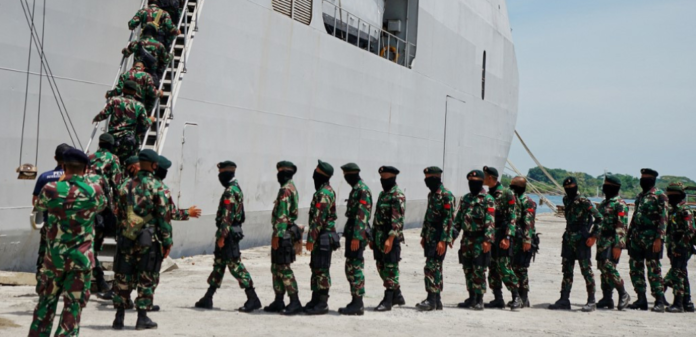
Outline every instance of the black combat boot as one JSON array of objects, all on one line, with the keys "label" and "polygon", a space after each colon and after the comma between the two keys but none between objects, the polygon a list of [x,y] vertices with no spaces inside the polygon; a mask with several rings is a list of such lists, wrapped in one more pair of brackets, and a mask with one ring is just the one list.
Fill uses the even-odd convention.
[{"label": "black combat boot", "polygon": [[244,305],[238,309],[240,312],[249,313],[262,307],[260,300],[257,295],[254,288],[252,287],[245,289],[247,300]]},{"label": "black combat boot", "polygon": [[284,293],[275,293],[275,300],[268,306],[264,307],[263,311],[268,312],[272,312],[277,313],[282,312],[285,308],[284,297]]},{"label": "black combat boot", "polygon": [[330,296],[329,295],[329,290],[328,289],[324,290],[321,290],[318,292],[316,304],[310,309],[306,309],[305,311],[307,315],[323,315],[329,312],[328,300]]},{"label": "black combat boot", "polygon": [[339,308],[339,313],[343,315],[355,315],[362,316],[364,313],[364,306],[362,296],[353,296],[351,302],[344,308]]},{"label": "black combat boot", "polygon": [[520,297],[522,304],[522,308],[529,308],[531,307],[530,302],[528,296],[528,290],[524,289],[521,288],[519,291]]},{"label": "black combat boot", "polygon": [[683,300],[683,296],[675,296],[673,303],[670,307],[666,309],[667,312],[672,313],[683,313],[684,311]]},{"label": "black combat boot", "polygon": [[695,311],[694,304],[691,299],[691,295],[685,295],[683,301],[683,305],[685,312],[689,312],[693,313]]},{"label": "black combat boot", "polygon": [[549,305],[548,309],[553,310],[570,310],[571,308],[571,304],[569,300],[570,291],[561,291],[561,295],[560,299],[553,304]]},{"label": "black combat boot", "polygon": [[495,288],[497,289],[493,289],[494,299],[488,303],[485,304],[485,308],[497,308],[504,309],[506,305],[504,301],[502,292],[502,288]]},{"label": "black combat boot", "polygon": [[384,298],[380,303],[374,310],[375,311],[380,312],[391,311],[393,304],[394,291],[389,289],[387,289],[384,294]]},{"label": "black combat boot", "polygon": [[616,287],[619,296],[619,300],[617,308],[619,310],[623,310],[628,306],[631,299],[630,295],[625,291],[625,288],[623,284]]},{"label": "black combat boot", "polygon": [[484,310],[483,295],[484,294],[476,294],[475,302],[473,305],[473,309],[477,311],[481,311]]},{"label": "black combat boot", "polygon": [[113,320],[112,328],[117,330],[121,330],[125,327],[124,326],[125,308],[118,308],[116,314],[114,322]]},{"label": "black combat boot", "polygon": [[666,304],[667,302],[663,295],[657,295],[656,298],[654,306],[651,311],[655,312],[664,313],[665,311]]},{"label": "black combat boot", "polygon": [[160,311],[160,306],[158,305],[153,305],[148,309],[146,310],[149,312],[156,312]]},{"label": "black combat boot", "polygon": [[318,298],[319,292],[313,290],[311,300],[304,305],[303,309],[305,312],[313,308],[318,302]]},{"label": "black combat boot", "polygon": [[432,292],[428,292],[427,298],[420,303],[416,304],[416,308],[421,311],[431,311],[436,309],[437,305],[437,296],[436,294]]},{"label": "black combat boot", "polygon": [[512,310],[518,309],[522,307],[522,301],[520,297],[518,289],[513,289],[512,291],[512,295],[513,299],[512,300],[508,305]]},{"label": "black combat boot", "polygon": [[284,315],[295,315],[300,313],[304,310],[303,309],[302,305],[299,299],[298,293],[294,293],[296,294],[290,295],[290,303],[287,305],[282,313]]},{"label": "black combat boot", "polygon": [[646,294],[645,292],[639,292],[638,294],[637,292],[638,299],[627,308],[631,309],[636,310],[641,310],[645,311],[648,310],[648,304]]},{"label": "black combat boot", "polygon": [[155,329],[157,329],[158,325],[154,322],[147,316],[147,312],[146,310],[138,309],[138,318],[136,324],[136,330]]},{"label": "black combat boot", "polygon": [[471,308],[476,300],[476,295],[474,291],[470,290],[468,292],[469,294],[469,298],[465,300],[465,301],[458,304],[458,308]]},{"label": "black combat boot", "polygon": [[406,302],[404,298],[400,289],[399,287],[398,289],[394,290],[393,303],[393,305],[400,305],[398,306],[406,305]]},{"label": "black combat boot", "polygon": [[614,309],[613,294],[613,289],[610,287],[604,286],[603,285],[602,290],[603,297],[597,302],[596,307],[599,309]]},{"label": "black combat boot", "polygon": [[596,310],[596,306],[595,295],[594,293],[588,293],[588,298],[587,303],[583,306],[582,311],[585,312],[591,312]]},{"label": "black combat boot", "polygon": [[443,305],[441,299],[441,293],[437,293],[436,296],[436,310],[443,310]]},{"label": "black combat boot", "polygon": [[217,288],[213,286],[210,286],[207,291],[203,298],[201,298],[198,302],[194,303],[196,308],[211,309],[213,308],[213,297],[215,293]]}]

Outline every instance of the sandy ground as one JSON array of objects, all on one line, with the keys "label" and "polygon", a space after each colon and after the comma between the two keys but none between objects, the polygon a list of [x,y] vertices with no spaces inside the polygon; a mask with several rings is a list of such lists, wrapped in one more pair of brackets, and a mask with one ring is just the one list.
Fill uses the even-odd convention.
[{"label": "sandy ground", "polygon": [[[469,334],[505,336],[555,335],[616,336],[646,335],[657,336],[689,335],[696,322],[696,314],[675,314],[634,311],[599,310],[593,313],[582,313],[579,308],[587,301],[584,282],[577,266],[574,289],[571,296],[574,310],[562,312],[546,310],[547,305],[558,298],[561,279],[560,239],[564,226],[563,221],[550,215],[541,215],[537,225],[542,235],[542,249],[530,271],[532,308],[513,312],[509,310],[487,310],[480,312],[456,308],[457,303],[465,299],[465,284],[462,270],[453,251],[449,251],[444,267],[445,289],[442,298],[445,307],[443,311],[423,313],[415,310],[413,305],[425,298],[423,271],[424,259],[419,245],[418,230],[408,230],[401,265],[401,284],[408,305],[383,314],[370,311],[381,301],[383,289],[372,258],[366,260],[366,314],[361,317],[345,317],[337,314],[337,309],[350,301],[347,281],[344,276],[342,251],[336,252],[331,270],[333,281],[330,302],[331,311],[328,315],[316,317],[303,316],[285,317],[260,311],[252,314],[239,313],[235,310],[245,302],[244,293],[228,273],[225,278],[223,286],[215,296],[215,310],[207,311],[193,308],[193,304],[204,294],[207,287],[206,280],[212,268],[212,256],[198,256],[176,260],[180,269],[162,275],[162,281],[157,291],[155,300],[164,310],[150,315],[160,326],[157,330],[137,332],[138,335],[159,336],[224,336],[228,335],[279,336],[310,336],[324,334],[335,336],[386,335],[428,336],[433,333],[443,336]],[[26,336],[37,299],[33,287],[25,286],[10,287],[0,287],[0,336]],[[135,334],[136,312],[127,312],[125,330],[118,332],[110,328],[115,312],[109,302],[93,297],[82,314],[82,336],[123,336]],[[271,281],[269,247],[261,247],[243,251],[243,259],[253,278],[263,305],[268,304],[274,298]],[[309,301],[309,256],[301,256],[294,265],[302,302]],[[628,259],[624,252],[619,268],[630,294],[635,297],[628,276]],[[695,273],[691,267],[691,284],[696,285]],[[483,300],[488,301],[492,296],[489,292]],[[596,282],[600,273],[595,268]],[[506,301],[510,299],[509,293],[505,292]],[[671,301],[671,292],[667,297]]]}]

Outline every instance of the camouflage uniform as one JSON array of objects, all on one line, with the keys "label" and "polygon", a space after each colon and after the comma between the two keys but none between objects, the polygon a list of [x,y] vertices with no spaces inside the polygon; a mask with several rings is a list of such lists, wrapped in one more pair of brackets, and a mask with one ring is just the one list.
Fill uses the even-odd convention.
[{"label": "camouflage uniform", "polygon": [[50,336],[59,297],[64,295],[64,306],[55,336],[78,336],[81,311],[86,305],[90,295],[91,271],[94,258],[92,248],[94,216],[105,208],[106,202],[101,186],[86,182],[84,177],[67,175],[62,181],[48,183],[41,191],[36,207],[40,211],[47,211],[49,215],[47,222],[47,249],[37,285],[39,301],[34,311],[29,336]]},{"label": "camouflage uniform", "polygon": [[[496,202],[495,213],[495,221],[496,227],[495,242],[492,246],[492,261],[488,278],[489,286],[493,289],[501,289],[503,282],[507,289],[512,292],[518,288],[519,281],[511,267],[510,253],[514,248],[514,243],[512,239],[515,235],[516,231],[517,214],[516,209],[516,199],[513,192],[498,183],[495,187],[489,188],[489,194],[494,197]],[[509,237],[511,246],[508,250],[502,250],[499,245],[501,240]]]},{"label": "camouflage uniform", "polygon": [[121,222],[121,229],[125,230],[129,225],[128,208],[132,207],[134,213],[141,217],[153,216],[142,228],[141,235],[149,231],[152,237],[148,247],[139,242],[131,240],[121,234],[119,238],[118,249],[114,267],[115,277],[113,304],[118,309],[125,308],[127,302],[133,289],[133,285],[137,285],[138,295],[134,304],[138,310],[151,310],[154,292],[159,280],[159,267],[165,250],[172,246],[172,230],[167,198],[162,185],[151,171],[140,170],[136,176],[122,185],[119,195],[119,218]]},{"label": "camouflage uniform", "polygon": [[452,228],[454,217],[454,205],[455,199],[452,193],[441,184],[440,187],[434,192],[429,193],[427,207],[421,232],[421,237],[424,241],[424,254],[426,258],[426,263],[424,269],[424,274],[425,288],[428,293],[440,294],[443,289],[443,284],[442,263],[444,260],[446,252],[441,255],[437,255],[437,246],[439,242],[444,242],[447,244],[452,241]]},{"label": "camouflage uniform", "polygon": [[[287,229],[294,224],[298,216],[298,203],[299,197],[293,181],[289,179],[280,189],[273,208],[272,215],[273,237],[277,237],[281,239],[285,236]],[[273,287],[276,294],[283,294],[286,292],[290,295],[295,295],[298,291],[297,283],[290,264],[279,264],[271,263],[271,271],[273,278]]]},{"label": "camouflage uniform", "polygon": [[467,290],[476,294],[483,295],[486,291],[486,278],[485,271],[490,261],[490,253],[483,253],[483,243],[486,242],[493,244],[495,240],[495,199],[490,195],[486,193],[482,188],[480,193],[476,195],[469,193],[465,195],[461,198],[458,211],[454,223],[455,233],[463,232],[459,254],[461,264],[462,264],[465,276]]},{"label": "camouflage uniform", "polygon": [[[159,86],[160,78],[161,75],[172,60],[172,54],[167,51],[164,45],[153,37],[149,36],[142,36],[139,40],[131,42],[122,52],[124,56],[128,57],[132,54],[135,54],[134,58],[134,62],[142,62],[146,67],[145,71],[152,76],[155,86]],[[149,64],[150,62],[143,57],[140,52],[141,48],[153,56],[157,63],[155,64]]]},{"label": "camouflage uniform", "polygon": [[391,290],[400,290],[399,275],[399,262],[385,262],[389,254],[385,253],[385,243],[389,237],[394,237],[392,249],[392,253],[398,256],[400,252],[400,246],[404,241],[403,231],[406,200],[405,196],[397,184],[387,192],[381,191],[375,206],[375,213],[373,222],[374,240],[374,254],[376,262],[376,267],[386,289]]},{"label": "camouflage uniform", "polygon": [[516,231],[515,239],[513,243],[513,260],[512,267],[518,279],[518,285],[520,292],[524,295],[530,291],[529,284],[528,270],[530,261],[533,253],[530,251],[524,252],[523,248],[524,244],[532,244],[533,239],[536,235],[535,220],[537,205],[535,201],[525,194],[521,194],[516,199],[516,210],[517,214]]},{"label": "camouflage uniform", "polygon": [[178,22],[174,23],[169,13],[161,8],[156,4],[151,4],[147,7],[139,10],[135,15],[128,23],[129,30],[132,30],[138,27],[144,28],[146,24],[152,22],[157,26],[159,34],[158,39],[162,44],[166,46],[170,44],[176,36],[177,30],[176,25]]},{"label": "camouflage uniform", "polygon": [[594,277],[591,266],[591,247],[587,247],[586,242],[590,235],[590,231],[594,216],[594,222],[595,226],[599,226],[603,222],[603,217],[588,198],[577,196],[571,200],[568,196],[564,196],[563,201],[565,208],[566,229],[563,235],[562,254],[562,266],[563,272],[562,291],[570,293],[573,283],[573,277],[575,262],[577,259],[580,266],[582,274],[585,280],[587,293],[592,295],[596,292]]},{"label": "camouflage uniform", "polygon": [[144,106],[130,95],[127,95],[110,98],[105,107],[93,120],[94,123],[109,119],[108,133],[114,136],[119,144],[113,152],[119,157],[120,162],[125,162],[126,159],[136,154],[140,147],[143,133],[149,129],[152,122],[148,117],[146,112]]},{"label": "camouflage uniform", "polygon": [[[369,242],[367,231],[372,209],[372,198],[371,191],[361,179],[352,189],[349,197],[346,209],[346,216],[348,221],[344,230],[344,235],[346,238],[346,254],[345,271],[350,287],[352,296],[363,296],[365,292],[365,281],[363,272],[364,266],[364,261],[363,252],[366,246]],[[358,253],[359,257],[348,257],[356,255],[351,250],[351,242],[353,239],[360,240],[360,245]]]},{"label": "camouflage uniform", "polygon": [[[335,193],[329,183],[324,183],[314,194],[309,213],[309,231],[307,239],[307,243],[315,243],[312,252],[312,261],[321,253],[319,250],[323,248],[321,242],[318,242],[321,234],[328,233],[335,233],[335,222],[337,218],[335,203]],[[314,267],[315,260],[310,263],[312,273],[311,280],[311,291],[316,292],[322,290],[328,291],[331,286],[330,268]]]},{"label": "camouflage uniform", "polygon": [[690,295],[690,289],[688,289],[688,276],[687,265],[692,253],[693,240],[696,235],[696,228],[692,211],[683,200],[681,203],[670,207],[669,216],[669,221],[666,234],[667,240],[667,249],[671,264],[671,267],[665,277],[665,286],[673,287],[673,294],[675,298],[679,297],[683,298]]},{"label": "camouflage uniform", "polygon": [[645,293],[647,289],[645,281],[645,269],[647,263],[648,275],[652,296],[657,297],[664,296],[664,288],[661,273],[661,263],[662,251],[653,254],[653,243],[657,238],[664,240],[667,228],[668,206],[668,200],[664,192],[654,186],[649,191],[639,193],[635,202],[635,210],[629,228],[627,245],[630,258],[629,263],[631,280],[637,293]]},{"label": "camouflage uniform", "polygon": [[613,289],[623,286],[624,282],[616,268],[619,261],[613,258],[612,248],[617,248],[624,249],[626,245],[626,233],[628,221],[628,208],[624,200],[617,196],[612,198],[603,200],[597,207],[604,220],[593,227],[592,236],[597,239],[597,245],[596,258],[601,274],[601,290],[610,292]]},{"label": "camouflage uniform", "polygon": [[124,82],[129,81],[133,81],[138,85],[138,89],[135,98],[137,100],[143,104],[147,112],[151,112],[154,107],[155,102],[157,98],[158,90],[152,76],[143,70],[137,68],[133,68],[119,76],[119,80],[115,88],[107,92],[107,97],[114,97],[123,95]]},{"label": "camouflage uniform", "polygon": [[[58,166],[53,170],[42,173],[37,180],[33,193],[34,197],[38,198],[43,187],[50,182],[58,181],[64,173],[62,166]],[[37,283],[39,280],[41,266],[43,265],[43,260],[47,250],[47,241],[46,237],[48,228],[45,223],[48,219],[48,213],[44,211],[44,225],[40,230],[40,241],[36,265],[36,273]]]}]

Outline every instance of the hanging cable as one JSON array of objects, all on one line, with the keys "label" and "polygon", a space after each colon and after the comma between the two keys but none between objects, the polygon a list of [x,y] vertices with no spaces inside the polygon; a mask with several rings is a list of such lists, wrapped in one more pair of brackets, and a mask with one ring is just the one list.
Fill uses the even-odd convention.
[{"label": "hanging cable", "polygon": [[[37,123],[37,128],[35,160],[35,166],[38,166],[39,142],[40,134],[41,104],[42,96],[43,69],[43,58],[41,58],[40,77],[39,76],[40,81],[39,88],[38,102]],[[46,0],[43,1],[42,16],[42,25],[41,44],[42,48],[39,52],[43,55],[43,48],[45,32],[46,6]]]},{"label": "hanging cable", "polygon": [[[25,91],[25,97],[23,113],[23,118],[21,134],[20,146],[19,165],[22,165],[23,144],[26,118],[28,98],[29,85],[31,62],[32,49],[33,43],[33,39],[34,35],[30,34],[29,50],[28,54],[27,69]],[[30,14],[32,23],[33,23],[34,17],[36,0],[34,0],[32,10]],[[27,5],[28,8],[28,2]]]}]

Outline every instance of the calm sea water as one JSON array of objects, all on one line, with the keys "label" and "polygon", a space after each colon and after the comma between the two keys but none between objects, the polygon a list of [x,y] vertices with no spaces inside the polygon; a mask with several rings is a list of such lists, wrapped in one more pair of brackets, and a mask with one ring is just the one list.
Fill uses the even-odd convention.
[{"label": "calm sea water", "polygon": [[[532,194],[528,194],[538,205],[537,214],[547,213],[551,213],[553,211],[546,205],[539,205],[539,196]],[[546,195],[545,197],[553,203],[557,205],[562,205],[563,203],[562,201],[563,197],[554,195]],[[601,202],[604,198],[588,198],[594,202]],[[624,199],[628,203],[632,203],[635,201],[632,199]]]}]

